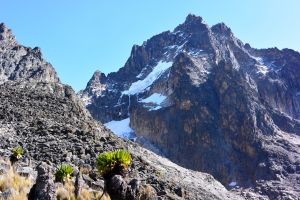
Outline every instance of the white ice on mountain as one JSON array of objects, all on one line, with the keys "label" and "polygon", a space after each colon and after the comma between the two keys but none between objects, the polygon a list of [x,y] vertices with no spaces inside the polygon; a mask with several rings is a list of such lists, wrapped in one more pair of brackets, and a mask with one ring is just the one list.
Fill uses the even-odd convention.
[{"label": "white ice on mountain", "polygon": [[153,93],[153,94],[146,98],[139,101],[140,102],[145,103],[144,107],[149,109],[149,111],[161,109],[159,108],[162,108],[161,104],[164,102],[167,97],[161,94],[157,93]]},{"label": "white ice on mountain", "polygon": [[114,133],[120,137],[125,138],[130,138],[134,137],[134,132],[129,125],[130,123],[130,119],[128,118],[118,121],[116,121],[114,120],[104,124],[104,126],[105,126],[109,129]]},{"label": "white ice on mountain", "polygon": [[269,68],[265,65],[256,65],[257,67],[257,71],[258,69],[257,73],[261,73],[261,74],[265,75],[269,72]]},{"label": "white ice on mountain", "polygon": [[83,102],[84,102],[85,106],[89,105],[93,102],[91,102],[92,96],[85,95],[81,95],[81,97],[80,97]]},{"label": "white ice on mountain", "polygon": [[[273,68],[279,68],[272,63],[273,62],[269,63],[264,62],[264,59],[260,57],[250,56],[252,58],[256,60],[258,64],[254,65],[257,67],[257,73],[263,74],[264,76],[269,72],[273,70],[275,69]],[[279,69],[275,70],[277,71],[281,70]]]},{"label": "white ice on mountain", "polygon": [[228,184],[229,187],[233,187],[237,186],[237,182],[233,181]]},{"label": "white ice on mountain", "polygon": [[154,93],[148,97],[144,99],[140,100],[140,102],[147,103],[154,103],[159,105],[160,104],[166,99],[166,96],[163,95],[158,93]]},{"label": "white ice on mountain", "polygon": [[156,81],[165,71],[171,67],[173,63],[172,62],[168,62],[160,61],[152,70],[143,80],[139,80],[131,84],[131,85],[128,90],[122,92],[122,95],[134,95],[140,93],[144,91]]}]

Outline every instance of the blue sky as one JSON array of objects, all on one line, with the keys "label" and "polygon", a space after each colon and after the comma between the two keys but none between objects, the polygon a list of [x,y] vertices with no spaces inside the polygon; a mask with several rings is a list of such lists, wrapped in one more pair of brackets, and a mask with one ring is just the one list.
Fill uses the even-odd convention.
[{"label": "blue sky", "polygon": [[32,47],[38,46],[42,48],[43,55],[55,68],[63,82],[70,85],[77,91],[84,88],[96,68],[105,73],[114,71],[123,66],[129,56],[133,44],[140,44],[152,36],[166,30],[171,30],[184,21],[185,17],[190,13],[202,16],[210,26],[219,22],[225,22],[233,31],[238,38],[254,47],[263,48],[276,46],[281,49],[287,47],[300,51],[300,0],[250,0],[246,1],[240,0],[151,0],[147,1],[135,0],[56,0],[43,1],[39,0],[1,0],[0,22],[6,23],[13,31],[20,43]]}]

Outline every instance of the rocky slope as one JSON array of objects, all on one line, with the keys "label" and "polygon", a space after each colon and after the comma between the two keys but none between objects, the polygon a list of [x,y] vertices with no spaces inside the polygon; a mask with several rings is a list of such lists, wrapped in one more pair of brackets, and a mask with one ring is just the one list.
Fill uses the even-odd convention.
[{"label": "rocky slope", "polygon": [[[142,148],[133,142],[119,138],[113,134],[101,124],[96,122],[85,109],[83,104],[77,97],[72,88],[61,83],[51,65],[43,60],[37,48],[32,49],[19,45],[8,28],[1,24],[0,29],[1,36],[0,41],[1,70],[0,99],[0,157],[9,157],[11,149],[20,145],[24,150],[23,163],[32,167],[43,161],[49,164],[53,172],[59,163],[71,163],[75,168],[82,167],[90,169],[90,173],[83,179],[92,187],[93,183],[101,181],[101,177],[94,171],[95,158],[97,154],[108,150],[119,149],[127,149],[131,152],[133,160],[129,168],[128,175],[124,181],[128,184],[134,181],[139,188],[146,187],[152,191],[154,199],[243,199],[242,197],[230,192],[210,175],[182,168],[159,156]],[[41,191],[47,191],[48,186],[43,184],[50,179],[49,170],[43,167],[45,163],[39,166],[39,169],[42,183],[35,188],[42,188]],[[51,186],[51,194],[55,187]],[[6,191],[0,191],[2,196]]]},{"label": "rocky slope", "polygon": [[266,49],[255,49],[248,44],[244,44],[236,38],[229,27],[222,23],[210,27],[199,17],[190,14],[184,23],[180,25],[173,30],[161,33],[144,42],[141,46],[137,45],[133,47],[129,58],[123,67],[117,71],[106,75],[96,72],[85,89],[78,94],[85,100],[87,108],[95,119],[108,124],[113,131],[119,125],[124,126],[124,122],[137,137],[137,141],[155,147],[173,161],[185,167],[210,173],[229,188],[236,187],[253,188],[272,199],[295,199],[299,198],[300,162],[300,53],[289,49],[280,50],[276,48]]}]

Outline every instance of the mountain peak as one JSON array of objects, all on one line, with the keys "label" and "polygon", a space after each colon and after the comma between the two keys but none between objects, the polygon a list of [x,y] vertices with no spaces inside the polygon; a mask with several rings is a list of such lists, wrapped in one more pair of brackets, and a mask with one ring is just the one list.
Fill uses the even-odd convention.
[{"label": "mountain peak", "polygon": [[96,70],[93,75],[91,79],[89,80],[85,89],[80,91],[79,94],[80,97],[86,105],[91,104],[91,100],[93,95],[97,96],[97,97],[101,95],[103,91],[107,90],[106,89],[106,87],[105,83],[107,79],[106,75],[99,70]]},{"label": "mountain peak", "polygon": [[16,43],[16,41],[15,37],[12,33],[10,29],[3,23],[0,23],[0,42],[3,41],[11,42],[12,43]]},{"label": "mountain peak", "polygon": [[3,23],[0,23],[0,33],[4,32],[8,30],[7,26]]},{"label": "mountain peak", "polygon": [[222,22],[217,24],[213,26],[211,27],[213,28],[211,28],[213,32],[214,32],[226,35],[226,36],[230,36],[232,33],[231,29],[224,23]]},{"label": "mountain peak", "polygon": [[99,85],[104,82],[106,81],[106,75],[99,70],[96,70],[93,75],[92,77],[89,81],[87,85],[88,86],[92,86]]},{"label": "mountain peak", "polygon": [[189,14],[186,18],[185,23],[190,22],[198,22],[202,23],[203,20],[202,17],[194,15],[195,14]]},{"label": "mountain peak", "polygon": [[195,33],[204,31],[208,30],[208,25],[203,21],[202,17],[194,15],[195,14],[189,14],[186,18],[185,22],[177,27],[176,27],[174,31],[176,32],[179,31],[191,32]]},{"label": "mountain peak", "polygon": [[96,70],[93,75],[92,77],[96,77],[94,78],[99,77],[101,76],[101,71],[100,70]]},{"label": "mountain peak", "polygon": [[8,80],[13,81],[27,80],[25,81],[51,82],[60,83],[59,79],[54,69],[51,64],[46,62],[42,57],[41,49],[37,47],[33,48],[23,46],[18,44],[13,33],[4,23],[0,23],[0,52],[1,56],[0,63],[1,68],[0,73],[0,85]]}]

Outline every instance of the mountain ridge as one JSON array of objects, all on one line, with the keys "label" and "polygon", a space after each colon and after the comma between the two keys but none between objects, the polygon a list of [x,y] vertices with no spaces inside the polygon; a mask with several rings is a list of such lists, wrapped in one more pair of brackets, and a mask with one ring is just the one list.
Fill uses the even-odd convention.
[{"label": "mountain ridge", "polygon": [[[269,198],[280,198],[290,192],[297,190],[293,185],[298,176],[299,155],[298,144],[291,141],[290,137],[297,141],[300,133],[299,128],[300,100],[298,94],[300,90],[299,78],[300,62],[300,52],[288,49],[279,50],[275,48],[263,49],[255,49],[236,38],[229,27],[222,23],[210,27],[203,22],[202,18],[194,15],[189,15],[184,23],[176,27],[173,32],[166,31],[152,37],[140,46],[133,46],[130,56],[124,66],[117,71],[107,75],[107,81],[100,83],[108,89],[102,91],[101,96],[88,95],[89,102],[86,106],[94,118],[104,123],[129,119],[128,126],[135,132],[138,142],[158,148],[171,160],[185,167],[210,173],[228,187],[232,181],[243,187],[267,188],[273,191],[268,194]],[[289,189],[277,193],[275,187],[269,187],[268,184],[278,184],[282,186],[290,181]],[[161,99],[152,99],[157,96]]]}]

